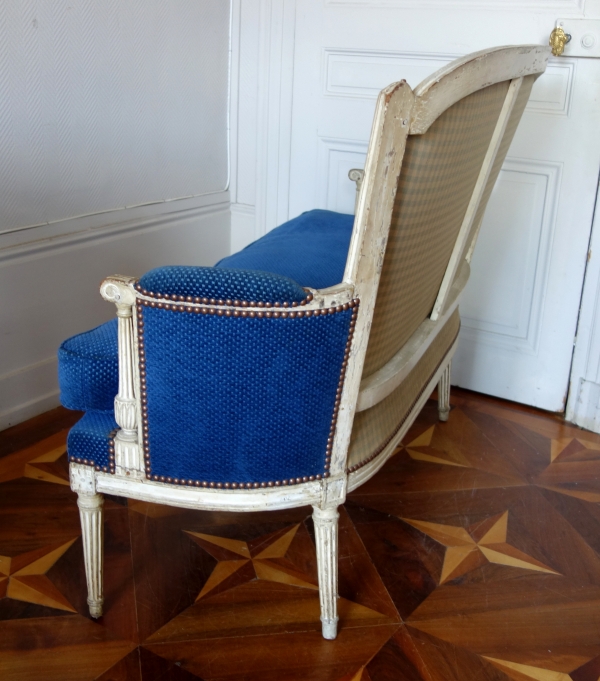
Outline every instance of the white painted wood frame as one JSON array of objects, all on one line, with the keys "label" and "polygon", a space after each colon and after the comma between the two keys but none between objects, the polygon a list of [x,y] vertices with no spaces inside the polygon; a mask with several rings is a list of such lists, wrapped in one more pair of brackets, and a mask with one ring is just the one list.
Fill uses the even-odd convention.
[{"label": "white painted wood frame", "polygon": [[[137,326],[132,323],[133,308],[140,302],[154,300],[135,290],[133,278],[115,275],[102,282],[102,297],[116,304],[119,323],[119,392],[115,399],[115,418],[120,427],[115,439],[115,474],[100,472],[86,465],[71,463],[70,470],[72,489],[79,494],[91,614],[98,617],[102,609],[101,566],[101,495],[105,493],[174,506],[206,510],[253,511],[313,505],[316,537],[323,637],[333,639],[337,632],[337,507],[345,501],[347,491],[361,485],[382,467],[415,419],[435,385],[440,382],[440,417],[447,417],[449,405],[449,366],[457,341],[439,360],[439,366],[394,437],[374,459],[353,473],[347,473],[347,457],[355,411],[375,405],[397,388],[422,356],[457,306],[469,273],[468,262],[452,264],[452,275],[445,278],[437,316],[426,319],[401,351],[376,374],[363,379],[362,372],[398,182],[408,133],[421,134],[444,110],[470,93],[502,80],[513,80],[479,180],[486,177],[498,147],[498,137],[509,113],[523,75],[543,73],[550,50],[536,46],[524,46],[478,53],[441,70],[413,92],[404,80],[386,87],[378,97],[362,187],[343,281],[336,287],[312,291],[313,299],[302,308],[310,311],[360,301],[338,412],[329,477],[284,487],[249,489],[205,489],[146,480],[141,445],[143,436],[141,413]],[[278,308],[246,307],[247,312],[277,312]],[[194,303],[181,303],[187,307],[203,307]],[[230,311],[232,306],[211,306]]]}]

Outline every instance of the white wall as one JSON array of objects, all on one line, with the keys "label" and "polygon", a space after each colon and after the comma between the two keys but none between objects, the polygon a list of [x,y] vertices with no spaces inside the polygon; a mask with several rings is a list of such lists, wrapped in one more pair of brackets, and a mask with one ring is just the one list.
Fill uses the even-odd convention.
[{"label": "white wall", "polygon": [[108,320],[115,312],[97,294],[101,278],[115,272],[138,275],[161,264],[211,264],[230,251],[228,120],[229,3],[219,0],[105,0],[101,2],[14,0],[0,9],[0,291],[0,429],[58,405],[55,355],[59,343],[68,336]]}]

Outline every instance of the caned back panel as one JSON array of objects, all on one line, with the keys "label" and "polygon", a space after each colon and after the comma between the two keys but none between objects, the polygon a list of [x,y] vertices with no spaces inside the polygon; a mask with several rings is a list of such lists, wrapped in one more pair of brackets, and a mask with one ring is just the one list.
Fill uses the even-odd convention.
[{"label": "caned back panel", "polygon": [[[506,96],[510,81],[503,81],[480,90],[464,98],[449,108],[434,122],[425,134],[409,136],[401,170],[365,361],[363,376],[367,376],[384,366],[400,349],[430,313],[434,303]],[[519,102],[525,103],[531,84],[527,93],[519,96]],[[512,118],[517,123],[516,110]]]},{"label": "caned back panel", "polygon": [[483,219],[488,202],[511,143],[525,108],[537,76],[528,76],[524,78],[508,123],[494,163],[468,238],[467,237],[466,245],[461,255],[461,259],[465,257],[471,245],[472,239],[476,234]]}]

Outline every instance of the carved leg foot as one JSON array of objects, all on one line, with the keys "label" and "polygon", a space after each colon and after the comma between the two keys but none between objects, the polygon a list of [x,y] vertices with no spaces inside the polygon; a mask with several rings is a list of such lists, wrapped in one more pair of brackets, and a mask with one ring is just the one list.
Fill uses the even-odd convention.
[{"label": "carved leg foot", "polygon": [[438,408],[439,420],[443,422],[448,421],[450,409],[450,385],[451,363],[449,363],[442,374],[438,384]]},{"label": "carved leg foot", "polygon": [[313,512],[313,517],[315,532],[318,568],[319,588],[322,628],[322,634],[325,639],[335,639],[337,634],[337,602],[338,596],[337,592],[338,580],[337,574],[338,562],[338,514],[337,507],[322,509],[315,506]]},{"label": "carved leg foot", "polygon": [[97,618],[102,615],[103,603],[103,581],[102,577],[103,565],[103,507],[104,499],[101,494],[88,495],[79,493],[78,499],[84,551],[84,557],[88,594],[87,602],[92,617]]}]

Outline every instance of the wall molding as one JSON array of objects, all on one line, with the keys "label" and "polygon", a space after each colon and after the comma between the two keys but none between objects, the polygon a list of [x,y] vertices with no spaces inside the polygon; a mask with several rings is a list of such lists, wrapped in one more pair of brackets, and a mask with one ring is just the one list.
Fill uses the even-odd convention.
[{"label": "wall molding", "polygon": [[55,355],[31,365],[0,376],[0,431],[60,405],[59,394],[56,382],[57,370],[57,359]]},{"label": "wall molding", "polygon": [[[138,216],[111,224],[105,222],[99,226],[95,224],[97,216],[93,216],[94,222],[82,219],[76,231],[56,235],[51,234],[33,241],[0,248],[0,267],[8,263],[33,257],[43,257],[53,251],[78,247],[100,241],[117,238],[152,229],[158,229],[176,225],[180,222],[222,212],[227,213],[230,205],[228,190],[211,196],[212,201],[208,203],[208,197],[202,197],[203,201],[194,200],[195,207],[186,201],[183,205],[178,202],[164,203],[159,205],[166,210],[157,210],[149,214]],[[118,215],[130,217],[122,211]],[[182,206],[188,204],[187,208]]]},{"label": "wall molding", "polygon": [[561,58],[559,59],[551,59],[543,76],[535,83],[526,108],[526,112],[547,114],[568,117],[570,113],[574,80],[576,68],[576,59]]},{"label": "wall molding", "polygon": [[435,8],[451,10],[455,8],[467,8],[487,10],[508,10],[512,11],[520,10],[557,11],[584,16],[585,0],[325,0],[327,5],[342,6],[386,7],[397,8],[412,8],[416,9],[427,8]]},{"label": "wall molding", "polygon": [[[505,161],[490,203],[502,185],[503,175],[509,173],[517,177],[522,174],[525,183],[528,177],[544,193],[539,202],[536,213],[540,223],[536,232],[532,224],[529,258],[536,260],[527,264],[526,271],[535,273],[530,282],[523,282],[523,296],[517,317],[509,321],[501,322],[470,317],[468,310],[468,291],[462,306],[461,316],[462,320],[461,337],[475,342],[509,350],[516,350],[524,354],[537,355],[539,350],[540,332],[545,307],[544,303],[550,269],[550,258],[555,231],[563,165],[560,163],[513,158],[508,157]],[[477,257],[481,255],[481,250],[476,252],[472,268],[472,286],[476,284]]]},{"label": "wall molding", "polygon": [[257,149],[257,182],[255,239],[289,218],[289,193],[292,123],[294,55],[295,46],[296,0],[261,0],[261,18],[259,64],[259,91]]},{"label": "wall molding", "polygon": [[[401,77],[406,79],[413,88],[425,77],[462,55],[458,53],[417,52],[340,48],[324,48],[324,92],[326,96],[367,98],[376,99],[381,89]],[[413,82],[409,81],[411,69],[424,72]]]},{"label": "wall molding", "polygon": [[0,430],[59,405],[58,395],[56,349],[65,338],[94,327],[112,317],[114,313],[98,295],[97,288],[102,278],[116,271],[139,275],[150,268],[167,264],[211,265],[229,252],[229,228],[230,216],[228,192],[223,192],[219,202],[175,212],[145,217],[3,249],[0,253],[0,289],[7,292],[0,310],[0,326],[9,332],[3,338],[0,364]]},{"label": "wall molding", "polygon": [[348,178],[348,171],[352,168],[364,168],[368,146],[368,140],[353,140],[324,137],[319,137],[318,164],[317,172],[319,181],[318,207],[329,210],[345,213],[354,213],[354,205],[357,185]]}]

